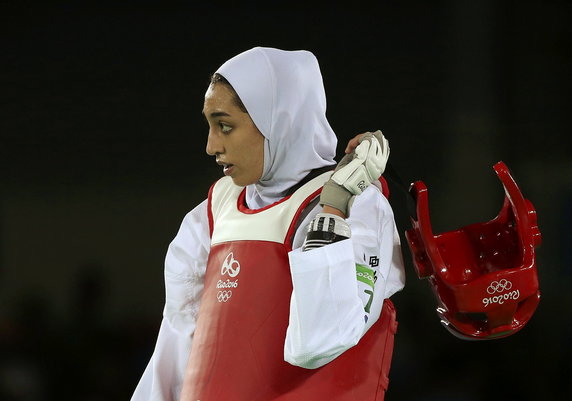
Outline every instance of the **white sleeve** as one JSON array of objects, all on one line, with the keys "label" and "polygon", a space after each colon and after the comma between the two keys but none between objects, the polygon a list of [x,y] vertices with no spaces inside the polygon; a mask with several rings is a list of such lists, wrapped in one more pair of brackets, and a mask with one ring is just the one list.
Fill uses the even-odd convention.
[{"label": "white sleeve", "polygon": [[210,240],[207,210],[207,201],[205,200],[186,215],[176,236],[168,248],[165,263],[166,302],[156,345],[152,356],[131,399],[133,401],[163,401],[178,400],[188,359],[203,287],[207,260],[210,249]]},{"label": "white sleeve", "polygon": [[[289,324],[285,340],[284,357],[288,363],[306,368],[317,368],[331,361],[356,344],[365,333],[379,318],[384,299],[403,288],[405,281],[404,270],[399,237],[391,208],[387,200],[376,187],[371,186],[355,199],[348,222],[352,233],[349,239],[304,252],[300,249],[306,230],[307,223],[322,208],[318,206],[302,223],[295,236],[294,249],[289,255],[293,289],[290,307]],[[372,272],[374,280],[358,280],[357,273]]]}]

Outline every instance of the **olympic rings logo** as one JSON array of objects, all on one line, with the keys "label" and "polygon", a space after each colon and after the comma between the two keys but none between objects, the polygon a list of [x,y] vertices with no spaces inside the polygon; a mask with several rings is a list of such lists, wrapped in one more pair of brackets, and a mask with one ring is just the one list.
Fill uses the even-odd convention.
[{"label": "olympic rings logo", "polygon": [[226,302],[230,299],[232,295],[232,291],[230,290],[226,291],[226,290],[222,291],[218,291],[217,296],[217,297],[218,302]]},{"label": "olympic rings logo", "polygon": [[510,290],[512,287],[512,283],[509,281],[505,279],[501,279],[500,281],[492,281],[488,287],[487,289],[487,293],[492,295],[498,292],[499,293],[501,292]]},{"label": "olympic rings logo", "polygon": [[235,277],[239,274],[240,270],[240,263],[236,260],[234,259],[232,251],[226,258],[221,268],[221,275],[223,275],[227,274],[231,277]]}]

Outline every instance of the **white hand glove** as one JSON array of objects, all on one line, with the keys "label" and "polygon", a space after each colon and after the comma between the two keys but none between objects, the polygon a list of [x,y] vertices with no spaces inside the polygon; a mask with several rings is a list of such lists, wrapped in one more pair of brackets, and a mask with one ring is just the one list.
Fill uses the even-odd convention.
[{"label": "white hand glove", "polygon": [[328,205],[341,211],[347,216],[349,216],[349,209],[351,205],[353,196],[361,194],[371,183],[378,179],[384,171],[390,152],[388,142],[380,130],[373,133],[369,132],[359,138],[359,144],[353,152],[344,156],[336,168],[334,173],[328,182],[324,185],[320,199],[320,204],[324,205]]},{"label": "white hand glove", "polygon": [[387,140],[379,130],[373,133],[368,132],[359,139],[359,144],[353,152],[342,159],[331,178],[335,182],[339,185],[341,185],[354,195],[359,195],[373,182],[379,179],[385,168],[389,156],[390,150]]}]

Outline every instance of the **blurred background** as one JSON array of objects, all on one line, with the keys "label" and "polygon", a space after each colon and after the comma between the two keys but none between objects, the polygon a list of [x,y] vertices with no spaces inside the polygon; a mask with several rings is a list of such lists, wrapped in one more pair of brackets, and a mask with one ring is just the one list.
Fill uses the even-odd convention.
[{"label": "blurred background", "polygon": [[[572,245],[571,32],[572,4],[568,1],[413,1],[378,1],[374,5],[282,6],[210,3],[165,6],[158,2],[132,2],[110,8],[56,2],[41,6],[1,4],[0,21],[0,391],[0,400],[127,400],[130,396],[153,351],[164,302],[163,263],[165,252],[184,215],[205,198],[210,185],[222,172],[204,152],[207,130],[200,111],[209,76],[226,59],[256,45],[313,51],[320,61],[328,99],[328,119],[339,137],[339,156],[349,138],[362,131],[382,129],[392,145],[391,162],[406,183],[421,179],[428,185],[434,231],[439,233],[493,218],[501,207],[504,194],[491,166],[501,159],[509,166],[525,196],[536,206],[543,243],[537,250],[542,299],[534,317],[520,333],[502,340],[472,343],[454,338],[440,325],[429,283],[418,280],[404,246],[408,285],[394,297],[400,321],[387,400],[465,401],[561,399],[572,394],[569,377],[572,333],[571,305]],[[392,201],[402,236],[409,225],[402,195],[393,187]]]}]

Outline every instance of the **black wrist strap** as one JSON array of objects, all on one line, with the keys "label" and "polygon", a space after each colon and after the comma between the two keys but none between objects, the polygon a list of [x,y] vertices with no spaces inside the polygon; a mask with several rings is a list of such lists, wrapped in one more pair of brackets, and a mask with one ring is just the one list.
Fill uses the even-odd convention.
[{"label": "black wrist strap", "polygon": [[387,162],[385,170],[383,176],[388,179],[396,186],[404,192],[405,196],[406,204],[409,216],[416,220],[417,220],[417,215],[416,200],[411,194],[409,190],[409,186],[406,186],[404,182],[399,175],[391,163]]}]

